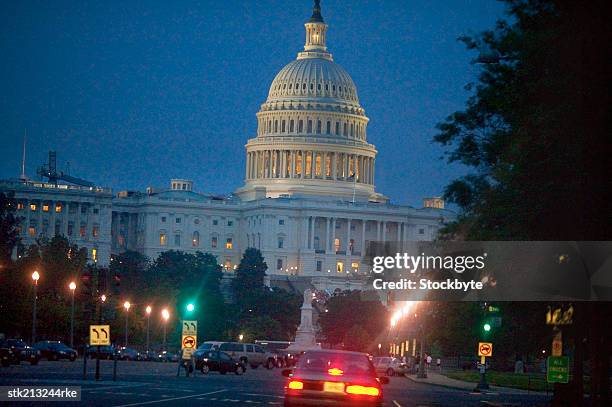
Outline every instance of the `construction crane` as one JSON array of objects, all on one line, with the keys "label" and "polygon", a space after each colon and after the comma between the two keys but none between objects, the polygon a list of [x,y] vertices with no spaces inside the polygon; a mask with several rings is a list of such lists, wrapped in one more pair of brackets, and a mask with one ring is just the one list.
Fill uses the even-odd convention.
[{"label": "construction crane", "polygon": [[57,153],[54,151],[49,151],[49,159],[48,164],[44,164],[37,169],[37,173],[39,176],[48,178],[49,183],[51,183],[57,186],[59,181],[65,181],[77,185],[88,187],[93,187],[94,183],[75,177],[73,177],[61,171],[57,172]]}]

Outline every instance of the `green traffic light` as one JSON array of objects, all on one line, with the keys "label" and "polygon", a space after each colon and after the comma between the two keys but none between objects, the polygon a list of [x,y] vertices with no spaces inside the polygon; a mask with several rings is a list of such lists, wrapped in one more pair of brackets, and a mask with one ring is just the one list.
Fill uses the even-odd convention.
[{"label": "green traffic light", "polygon": [[485,332],[489,332],[491,329],[491,325],[489,323],[485,323],[483,327],[483,328]]},{"label": "green traffic light", "polygon": [[186,306],[187,311],[191,312],[194,311],[195,307],[194,304],[190,303]]}]

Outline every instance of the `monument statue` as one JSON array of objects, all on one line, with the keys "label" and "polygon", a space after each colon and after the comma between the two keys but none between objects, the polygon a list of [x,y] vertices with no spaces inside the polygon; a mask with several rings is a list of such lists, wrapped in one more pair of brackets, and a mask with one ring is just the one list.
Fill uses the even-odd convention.
[{"label": "monument statue", "polygon": [[312,349],[320,349],[320,346],[316,344],[315,331],[313,325],[313,319],[312,315],[313,311],[312,303],[313,297],[313,291],[307,288],[304,292],[304,301],[301,310],[301,315],[300,324],[296,332],[294,343],[289,346],[287,350],[295,353]]}]

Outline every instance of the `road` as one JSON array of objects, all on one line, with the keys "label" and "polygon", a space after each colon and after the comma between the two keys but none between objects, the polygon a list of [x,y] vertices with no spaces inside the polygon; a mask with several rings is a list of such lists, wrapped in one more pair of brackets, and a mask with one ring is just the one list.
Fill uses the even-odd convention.
[{"label": "road", "polygon": [[[65,386],[80,386],[82,390],[82,403],[91,406],[190,406],[194,405],[213,406],[282,406],[284,379],[279,369],[267,370],[263,368],[249,369],[242,377],[233,374],[221,375],[215,372],[203,375],[198,372],[195,377],[176,377],[177,365],[173,363],[133,362],[118,361],[117,381],[112,381],[113,361],[101,361],[101,381],[93,381],[95,363],[88,360],[88,380],[82,380],[83,361],[72,362],[57,362],[41,361],[36,367],[25,364],[0,369],[0,385]],[[393,377],[388,385],[384,385],[385,406],[394,407],[457,407],[496,406],[547,406],[548,397],[534,395],[480,394],[413,382],[403,377]],[[17,406],[36,405],[41,403],[12,403]]]}]

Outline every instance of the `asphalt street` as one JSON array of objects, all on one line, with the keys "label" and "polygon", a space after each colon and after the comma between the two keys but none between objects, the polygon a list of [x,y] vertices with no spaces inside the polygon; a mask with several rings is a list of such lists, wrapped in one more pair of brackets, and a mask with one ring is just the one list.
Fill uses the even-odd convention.
[{"label": "asphalt street", "polygon": [[[184,371],[176,378],[177,367],[175,363],[135,362],[121,361],[117,363],[117,381],[112,381],[113,361],[101,361],[101,381],[94,381],[95,361],[88,360],[88,380],[83,380],[83,362],[81,358],[75,362],[56,362],[42,361],[36,366],[23,364],[0,369],[0,386],[80,386],[82,390],[82,405],[107,407],[122,406],[191,406],[195,405],[210,406],[283,406],[283,388],[285,381],[280,369],[267,370],[263,368],[249,369],[242,377],[231,374],[221,375],[213,371],[206,376],[196,371],[195,377],[184,377]],[[383,388],[385,405],[391,407],[410,407],[459,406],[463,407],[490,406],[547,406],[549,398],[543,395],[525,394],[512,395],[495,393],[482,394],[425,384],[415,383],[403,377],[392,377],[390,383]],[[40,405],[40,402],[17,402],[2,404],[19,406]],[[62,406],[73,403],[62,402]]]}]

